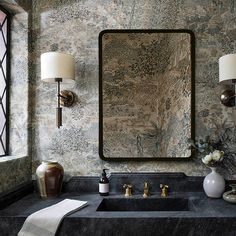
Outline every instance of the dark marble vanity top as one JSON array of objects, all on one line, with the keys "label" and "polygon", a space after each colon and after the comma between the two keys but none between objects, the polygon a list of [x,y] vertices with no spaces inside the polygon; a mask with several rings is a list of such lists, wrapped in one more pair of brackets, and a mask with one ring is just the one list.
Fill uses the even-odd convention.
[{"label": "dark marble vanity top", "polygon": [[[180,198],[188,198],[191,205],[192,205],[189,210],[178,211],[126,211],[125,213],[122,211],[96,211],[99,205],[103,199],[119,199],[123,198],[125,199],[124,195],[110,194],[109,196],[103,197],[98,194],[88,194],[84,193],[80,194],[75,192],[69,193],[64,193],[59,197],[55,199],[50,199],[44,200],[40,199],[37,193],[33,193],[26,196],[14,203],[0,211],[0,217],[15,217],[24,218],[36,211],[49,206],[67,198],[85,201],[88,201],[88,206],[68,216],[70,218],[98,218],[103,217],[108,218],[112,217],[123,218],[135,217],[148,218],[156,217],[161,218],[172,218],[181,217],[188,218],[197,217],[220,218],[225,217],[229,218],[232,217],[236,219],[236,205],[228,203],[221,199],[211,199],[206,197],[204,193],[176,193],[167,197],[167,199]],[[147,198],[143,200],[145,201],[161,198],[159,195],[155,194]],[[134,195],[128,199],[132,200],[136,199],[143,199],[142,195]]]},{"label": "dark marble vanity top", "polygon": [[[187,177],[184,175],[175,178],[182,179],[182,183],[187,182],[192,184],[191,191],[185,191],[187,184],[183,187],[177,187],[173,185],[172,190],[167,198],[169,204],[176,199],[186,199],[189,208],[172,208],[178,210],[153,211],[149,209],[146,211],[100,211],[96,210],[103,199],[109,199],[109,201],[114,202],[112,199],[116,199],[115,202],[119,201],[124,204],[123,199],[126,199],[123,193],[122,184],[129,182],[136,186],[133,196],[129,197],[131,205],[136,202],[142,203],[158,204],[158,199],[162,199],[156,187],[160,184],[160,178],[151,175],[144,179],[151,183],[151,196],[145,199],[142,198],[143,186],[138,187],[139,182],[143,182],[142,177],[127,175],[129,176],[122,175],[122,177],[116,176],[117,180],[113,179],[113,183],[110,195],[105,197],[100,196],[96,191],[98,178],[92,177],[73,178],[64,188],[65,192],[58,198],[44,200],[40,199],[37,193],[30,193],[13,203],[0,210],[0,223],[1,235],[16,235],[22,226],[27,216],[36,211],[56,203],[66,198],[88,201],[88,206],[64,218],[57,235],[69,236],[88,235],[136,235],[205,235],[236,235],[236,205],[226,202],[222,199],[209,199],[201,190],[200,185],[202,178],[196,178],[195,184],[192,177]],[[167,178],[165,183],[170,185],[174,182]],[[83,191],[87,188],[83,185],[90,181],[87,192]],[[181,204],[182,201],[177,200],[175,204]],[[194,192],[192,188],[196,188]]]}]

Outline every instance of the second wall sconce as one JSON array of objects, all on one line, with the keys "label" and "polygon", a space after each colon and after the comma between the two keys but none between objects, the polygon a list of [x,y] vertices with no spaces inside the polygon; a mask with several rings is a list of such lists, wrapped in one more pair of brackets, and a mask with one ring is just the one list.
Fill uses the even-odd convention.
[{"label": "second wall sconce", "polygon": [[61,105],[67,107],[68,107],[72,106],[75,100],[75,98],[73,92],[66,90],[60,91],[60,83],[67,83],[72,84],[74,83],[75,75],[75,62],[74,58],[70,55],[62,53],[56,52],[46,52],[41,55],[41,80],[45,82],[53,83],[57,83],[57,87],[58,93],[57,93],[56,124],[59,129],[62,125],[62,110]]},{"label": "second wall sconce", "polygon": [[225,106],[232,107],[236,105],[236,101],[235,103],[236,97],[236,54],[229,54],[221,57],[220,56],[219,63],[219,82],[223,84],[230,85],[234,84],[235,89],[233,90],[225,90],[221,95],[221,101]]}]

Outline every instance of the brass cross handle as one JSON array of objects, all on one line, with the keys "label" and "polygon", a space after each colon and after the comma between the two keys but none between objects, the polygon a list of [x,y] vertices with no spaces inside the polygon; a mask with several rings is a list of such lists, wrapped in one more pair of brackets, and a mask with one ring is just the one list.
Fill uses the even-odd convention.
[{"label": "brass cross handle", "polygon": [[126,184],[124,184],[123,187],[125,190],[125,197],[129,197],[132,196],[132,185]]},{"label": "brass cross handle", "polygon": [[168,190],[169,186],[164,184],[160,184],[161,193],[161,197],[167,197],[168,195]]}]

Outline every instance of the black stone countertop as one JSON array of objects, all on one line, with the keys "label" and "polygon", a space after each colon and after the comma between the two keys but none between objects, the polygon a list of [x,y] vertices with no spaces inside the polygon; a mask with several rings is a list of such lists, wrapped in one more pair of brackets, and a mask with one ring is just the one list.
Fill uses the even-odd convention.
[{"label": "black stone countertop", "polygon": [[[103,235],[112,236],[133,235],[137,236],[162,235],[180,236],[191,235],[212,235],[216,236],[219,235],[236,236],[236,205],[228,203],[221,199],[210,199],[202,192],[176,192],[172,191],[167,198],[189,198],[191,206],[189,211],[160,211],[118,212],[120,211],[109,212],[95,211],[103,198],[125,198],[123,194],[112,192],[108,197],[103,197],[94,192],[75,192],[71,191],[62,194],[59,198],[43,200],[39,198],[38,194],[34,193],[29,194],[1,210],[0,211],[0,236],[15,236],[22,226],[27,216],[36,211],[56,203],[66,198],[88,201],[88,206],[64,218],[57,234],[59,236],[72,236]],[[154,192],[151,196],[145,200],[157,198],[161,198],[159,192]],[[131,198],[142,198],[142,192],[137,191]]]},{"label": "black stone countertop", "polygon": [[[36,211],[56,203],[66,198],[88,201],[88,206],[70,215],[65,218],[57,235],[125,235],[126,233],[138,235],[164,235],[169,232],[173,235],[181,235],[180,233],[187,233],[182,235],[207,235],[209,230],[215,233],[211,235],[236,235],[236,206],[228,203],[221,199],[212,199],[208,198],[202,193],[172,193],[168,198],[182,197],[184,198],[188,197],[193,203],[193,209],[189,211],[174,211],[122,212],[101,212],[95,211],[103,198],[125,198],[124,195],[120,195],[112,194],[106,197],[102,197],[97,194],[82,194],[70,192],[62,194],[58,199],[41,200],[36,193],[30,194],[0,211],[0,223],[1,235],[16,235],[27,216]],[[136,194],[130,198],[142,198],[142,194]],[[161,197],[155,194],[146,199]],[[199,232],[192,231],[200,226]],[[160,222],[164,224],[158,229]],[[123,228],[125,224],[127,228]]]}]

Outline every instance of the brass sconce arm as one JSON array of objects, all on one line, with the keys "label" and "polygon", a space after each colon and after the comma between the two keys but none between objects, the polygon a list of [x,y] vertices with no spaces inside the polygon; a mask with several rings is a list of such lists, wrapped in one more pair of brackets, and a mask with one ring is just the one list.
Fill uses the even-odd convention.
[{"label": "brass sconce arm", "polygon": [[57,96],[57,101],[56,116],[56,124],[59,129],[62,125],[62,108],[60,106],[60,82],[62,82],[62,78],[55,78],[55,82],[57,82],[57,91],[58,89],[57,93],[58,91]]},{"label": "brass sconce arm", "polygon": [[57,100],[56,117],[56,124],[59,129],[62,125],[62,110],[61,106],[68,107],[72,106],[75,100],[75,96],[73,92],[66,90],[64,90],[60,91],[60,84],[62,81],[62,79],[60,78],[55,78],[55,82],[57,82]]}]

